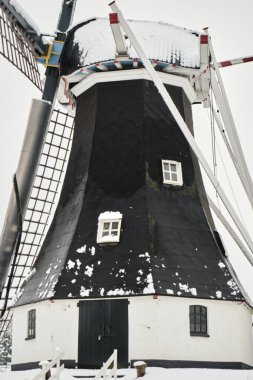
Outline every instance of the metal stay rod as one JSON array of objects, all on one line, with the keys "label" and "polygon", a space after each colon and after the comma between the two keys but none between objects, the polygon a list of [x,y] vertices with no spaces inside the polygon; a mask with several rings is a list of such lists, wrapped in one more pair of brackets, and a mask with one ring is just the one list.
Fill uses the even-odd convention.
[{"label": "metal stay rod", "polygon": [[251,178],[245,159],[239,139],[230,107],[228,101],[225,90],[220,73],[219,68],[214,52],[211,41],[210,36],[207,34],[209,38],[208,39],[209,48],[211,55],[214,69],[212,68],[210,69],[211,77],[211,83],[212,87],[224,124],[237,164],[237,171],[249,200],[253,209],[253,184]]},{"label": "metal stay rod", "polygon": [[249,235],[245,229],[216,178],[214,176],[211,169],[192,135],[174,103],[171,98],[159,76],[155,70],[138,42],[131,29],[125,20],[120,10],[117,6],[115,2],[109,4],[111,8],[114,12],[118,14],[119,21],[123,29],[130,40],[148,72],[164,101],[170,111],[185,137],[194,153],[198,159],[221,199],[234,222],[243,237],[249,248],[253,255],[253,243]]},{"label": "metal stay rod", "polygon": [[[218,114],[213,105],[211,103],[211,110],[221,135],[221,136],[228,151],[232,161],[238,173],[238,168],[237,163],[235,158],[231,147],[226,135],[224,127]],[[239,173],[238,174],[239,176]]]},{"label": "metal stay rod", "polygon": [[[231,155],[231,157],[246,194],[253,209],[253,198],[252,191],[250,183],[251,181],[250,174],[245,172],[243,164],[236,145],[234,140],[230,132],[231,122],[225,108],[224,98],[221,92],[213,69],[211,69],[211,82],[212,88],[216,101],[217,105],[218,105],[225,129],[226,129],[227,134],[233,154],[234,160]],[[246,168],[248,171],[247,167]]]},{"label": "metal stay rod", "polygon": [[252,256],[238,235],[235,231],[231,226],[220,210],[218,208],[209,196],[207,196],[208,202],[212,210],[213,210],[217,217],[221,222],[229,233],[237,245],[241,250],[251,265],[253,266],[253,258]]}]

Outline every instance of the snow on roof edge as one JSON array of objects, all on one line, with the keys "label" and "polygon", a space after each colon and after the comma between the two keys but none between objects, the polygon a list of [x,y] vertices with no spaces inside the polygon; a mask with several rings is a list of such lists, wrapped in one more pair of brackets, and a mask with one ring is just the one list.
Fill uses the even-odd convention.
[{"label": "snow on roof edge", "polygon": [[22,6],[15,0],[9,0],[9,4],[15,9],[17,13],[19,13],[21,17],[23,17],[28,24],[32,27],[38,36],[40,36],[41,33],[39,28],[37,24],[36,23]]},{"label": "snow on roof edge", "polygon": [[[132,19],[126,19],[126,21],[133,22],[153,23],[162,25],[167,26],[173,27],[181,30],[185,30],[191,32],[194,34],[200,35],[202,33],[199,31],[195,30],[184,27],[176,26],[178,25],[168,23],[163,21],[146,20]],[[78,21],[70,25],[67,31],[67,33],[69,32],[81,24],[103,19],[104,20],[108,19],[108,23],[109,21],[109,17],[101,17],[93,16],[95,17],[90,17],[86,19]],[[9,0],[12,1],[16,1],[14,0]]]}]

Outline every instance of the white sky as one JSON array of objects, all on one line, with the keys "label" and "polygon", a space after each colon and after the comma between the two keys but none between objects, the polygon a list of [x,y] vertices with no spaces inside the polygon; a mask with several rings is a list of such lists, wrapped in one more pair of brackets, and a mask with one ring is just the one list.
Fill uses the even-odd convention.
[{"label": "white sky", "polygon": [[[209,27],[209,31],[218,61],[253,55],[252,41],[253,29],[252,17],[253,13],[253,0],[214,0],[207,2],[200,0],[118,0],[117,3],[126,18],[147,20],[164,21],[175,25],[200,31],[204,27]],[[27,119],[32,98],[41,98],[40,93],[30,81],[7,61],[0,56],[0,81],[1,85],[0,102],[1,115],[0,132],[0,230],[4,220],[12,185],[12,176],[15,172],[25,130]],[[253,62],[222,69],[222,75],[234,118],[250,172],[253,173],[253,150],[252,146],[253,128],[253,100],[252,96],[253,80]],[[55,29],[62,0],[17,0],[35,20],[42,32],[50,32]],[[230,258],[239,277],[253,300],[253,270],[238,250],[232,243],[226,233],[222,231],[223,236]],[[95,16],[107,16],[110,11],[107,0],[78,0],[75,14],[74,23]],[[194,116],[196,135],[206,155],[210,157],[210,124],[206,111],[199,106],[194,106]],[[253,214],[239,185],[235,182],[231,185],[235,192],[245,220],[245,224],[252,238]],[[233,204],[232,193],[227,184],[223,183]],[[232,171],[228,168],[231,182],[235,177]],[[218,171],[224,176],[222,168],[218,167]]]}]

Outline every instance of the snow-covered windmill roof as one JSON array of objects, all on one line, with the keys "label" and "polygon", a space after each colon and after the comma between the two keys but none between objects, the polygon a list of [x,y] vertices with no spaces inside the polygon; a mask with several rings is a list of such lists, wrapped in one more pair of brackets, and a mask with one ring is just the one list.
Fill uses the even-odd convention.
[{"label": "snow-covered windmill roof", "polygon": [[[199,33],[172,25],[160,22],[146,21],[138,21],[128,20],[129,24],[149,59],[156,60],[170,64],[175,64],[178,66],[190,68],[198,68],[200,65],[200,42]],[[104,62],[115,59],[115,43],[108,18],[95,18],[79,24],[70,30],[62,58],[63,74],[66,75],[81,67],[88,66],[97,63]],[[127,38],[129,58],[131,59],[138,58],[138,55]],[[71,55],[67,56],[66,52],[68,51],[72,43],[72,48]],[[66,71],[66,66],[70,69]],[[73,60],[73,53],[75,57]]]}]

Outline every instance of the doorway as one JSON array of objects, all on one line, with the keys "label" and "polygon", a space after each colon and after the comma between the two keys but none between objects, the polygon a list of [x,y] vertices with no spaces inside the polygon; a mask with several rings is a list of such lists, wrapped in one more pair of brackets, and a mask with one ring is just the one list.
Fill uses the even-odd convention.
[{"label": "doorway", "polygon": [[118,367],[120,368],[128,366],[128,300],[125,299],[121,300],[106,300],[80,301],[78,305],[79,307],[79,325],[78,348],[78,368],[100,368],[103,364],[111,355],[114,349],[118,349]]}]

